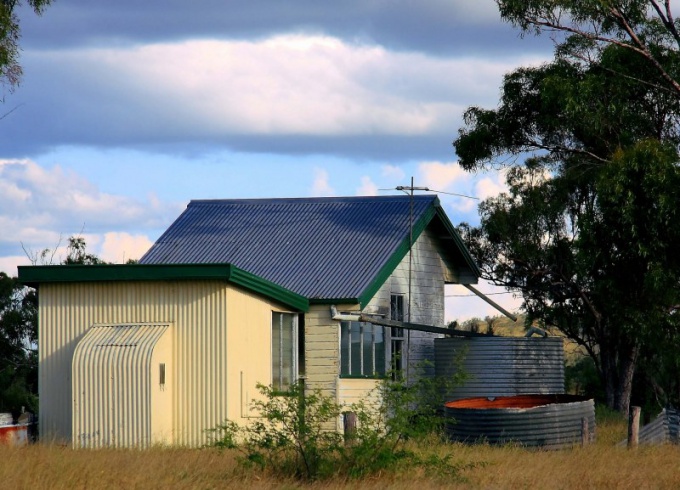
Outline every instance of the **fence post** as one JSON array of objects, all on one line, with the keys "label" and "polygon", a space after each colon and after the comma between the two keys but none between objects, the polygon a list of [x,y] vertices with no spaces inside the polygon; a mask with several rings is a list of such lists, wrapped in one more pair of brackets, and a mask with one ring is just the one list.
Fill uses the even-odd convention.
[{"label": "fence post", "polygon": [[343,412],[343,420],[344,438],[346,444],[350,444],[354,439],[356,434],[357,424],[357,413],[349,411],[347,412]]},{"label": "fence post", "polygon": [[631,406],[629,413],[628,436],[628,448],[633,449],[637,448],[639,441],[639,430],[640,416],[641,408],[637,406]]}]

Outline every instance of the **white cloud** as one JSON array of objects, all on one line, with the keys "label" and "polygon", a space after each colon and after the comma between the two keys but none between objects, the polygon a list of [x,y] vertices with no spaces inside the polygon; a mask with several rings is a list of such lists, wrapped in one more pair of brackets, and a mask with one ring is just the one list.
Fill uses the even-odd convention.
[{"label": "white cloud", "polygon": [[313,172],[314,174],[314,180],[312,186],[312,196],[317,197],[330,196],[334,196],[336,193],[334,189],[330,186],[329,181],[329,175],[326,170],[321,168],[315,167]]},{"label": "white cloud", "polygon": [[508,191],[507,185],[505,182],[507,171],[503,170],[497,172],[491,173],[477,182],[476,187],[476,196],[483,200]]},{"label": "white cloud", "polygon": [[21,256],[17,255],[18,256],[0,256],[0,272],[4,272],[11,277],[15,277],[18,275],[18,271],[17,266],[22,265],[32,265],[26,255]]},{"label": "white cloud", "polygon": [[[423,135],[455,127],[462,111],[472,100],[477,104],[495,104],[503,74],[519,64],[530,64],[534,59],[508,59],[501,62],[472,58],[446,58],[411,52],[391,52],[378,45],[358,44],[320,35],[287,34],[256,41],[215,40],[190,40],[174,43],[161,43],[131,47],[73,49],[69,51],[27,52],[26,59],[40,64],[43,77],[56,76],[53,84],[34,87],[35,94],[63,107],[53,107],[63,120],[56,131],[97,131],[99,126],[94,121],[106,120],[107,137],[147,138],[153,134],[182,137],[237,135]],[[50,90],[60,90],[60,96],[50,98]],[[60,84],[69,85],[67,93],[60,89]]]},{"label": "white cloud", "polygon": [[119,263],[124,263],[131,259],[139,259],[150,248],[153,243],[146,235],[134,235],[123,232],[109,232],[104,234],[103,241],[99,247],[99,257],[108,262]]},{"label": "white cloud", "polygon": [[432,162],[424,162],[419,165],[420,176],[423,185],[435,190],[448,191],[455,184],[469,180],[470,175],[463,170],[456,161],[452,163]]},{"label": "white cloud", "polygon": [[356,194],[360,196],[374,196],[378,194],[378,189],[377,185],[373,182],[369,176],[361,176],[361,186],[357,190]]},{"label": "white cloud", "polygon": [[58,264],[65,256],[65,246],[69,236],[82,234],[88,245],[88,251],[100,255],[106,260],[120,262],[125,258],[137,258],[150,244],[150,240],[140,232],[153,232],[171,220],[176,214],[176,207],[160,201],[152,195],[146,200],[102,192],[97,186],[74,172],[63,170],[59,165],[49,168],[41,166],[30,160],[0,160],[0,188],[12,192],[0,192],[0,267],[13,270],[20,261],[22,247],[31,255],[39,254],[44,249],[55,250],[53,262]]}]

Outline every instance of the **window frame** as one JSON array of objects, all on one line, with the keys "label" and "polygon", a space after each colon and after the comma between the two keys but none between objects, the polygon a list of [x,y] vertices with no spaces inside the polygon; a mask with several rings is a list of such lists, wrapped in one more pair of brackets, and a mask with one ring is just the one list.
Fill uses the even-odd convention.
[{"label": "window frame", "polygon": [[[290,388],[293,383],[297,382],[300,374],[299,370],[300,362],[299,327],[299,315],[295,313],[284,311],[272,310],[270,332],[271,366],[271,384],[272,390],[276,393],[286,393]],[[278,377],[276,376],[274,363],[276,358],[275,353],[275,318],[279,314],[279,331],[278,347],[279,355]],[[291,369],[291,377],[290,384],[285,384],[285,371],[283,368],[284,355],[287,349],[290,355],[292,364]],[[284,334],[284,317],[291,317],[291,331],[290,345],[285,347]]]},{"label": "window frame", "polygon": [[[345,321],[340,321],[340,363],[339,378],[356,379],[381,379],[385,377],[387,368],[386,364],[387,346],[386,330],[383,326],[373,324],[369,322]],[[359,360],[359,374],[353,373],[353,369],[352,334],[354,333],[353,326],[358,326],[359,330],[359,354],[354,356]],[[366,370],[365,361],[368,353],[370,355],[371,369],[370,375]],[[371,341],[370,346],[365,345],[367,327],[371,329],[370,334]],[[382,342],[376,342],[380,336],[378,332],[382,333]],[[378,349],[382,349],[382,354],[381,356]],[[382,365],[379,364],[382,359]],[[382,347],[378,347],[381,343]]]},{"label": "window frame", "polygon": [[[397,327],[390,327],[390,369],[392,373],[392,378],[396,379],[404,375],[406,363],[406,349],[404,349],[406,337],[404,329]],[[405,307],[406,303],[404,294],[398,294],[392,293],[390,296],[390,320],[404,322],[405,320]]]}]

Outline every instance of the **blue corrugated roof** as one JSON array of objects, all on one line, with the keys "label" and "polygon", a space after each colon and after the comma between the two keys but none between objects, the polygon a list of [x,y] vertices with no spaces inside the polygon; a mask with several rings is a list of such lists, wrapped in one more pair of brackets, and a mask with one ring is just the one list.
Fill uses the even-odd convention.
[{"label": "blue corrugated roof", "polygon": [[[142,258],[141,264],[228,263],[311,299],[355,299],[361,297],[409,239],[409,195],[397,196],[230,200],[194,200]],[[425,225],[441,210],[435,195],[413,196],[413,222]]]}]

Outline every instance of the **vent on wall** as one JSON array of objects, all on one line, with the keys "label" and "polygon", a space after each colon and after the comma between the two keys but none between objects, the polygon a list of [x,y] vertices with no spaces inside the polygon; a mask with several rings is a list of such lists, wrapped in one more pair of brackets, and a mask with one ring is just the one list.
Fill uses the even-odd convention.
[{"label": "vent on wall", "polygon": [[166,364],[164,363],[159,363],[159,383],[162,387],[165,385],[166,381]]}]

